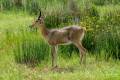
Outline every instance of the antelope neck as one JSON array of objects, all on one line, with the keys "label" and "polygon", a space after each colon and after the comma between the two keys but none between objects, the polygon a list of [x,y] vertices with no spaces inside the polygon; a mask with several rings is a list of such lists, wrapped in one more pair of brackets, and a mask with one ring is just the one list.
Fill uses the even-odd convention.
[{"label": "antelope neck", "polygon": [[49,29],[46,28],[45,24],[42,24],[41,27],[41,31],[43,36],[47,37],[49,33]]}]

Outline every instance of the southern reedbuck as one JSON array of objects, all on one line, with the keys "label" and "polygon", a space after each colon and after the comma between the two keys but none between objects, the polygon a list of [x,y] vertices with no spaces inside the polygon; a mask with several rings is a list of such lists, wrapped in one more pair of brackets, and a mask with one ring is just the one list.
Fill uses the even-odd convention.
[{"label": "southern reedbuck", "polygon": [[74,25],[65,27],[60,29],[50,29],[46,28],[44,21],[44,17],[42,16],[41,15],[41,11],[40,14],[37,20],[34,22],[33,23],[31,26],[31,27],[36,26],[38,26],[42,34],[51,46],[51,50],[52,62],[52,67],[56,67],[57,65],[57,51],[58,45],[65,44],[72,44],[70,43],[74,44],[79,50],[80,58],[81,63],[83,60],[83,58],[86,54],[86,50],[82,45],[82,41],[84,37],[85,31],[86,31],[85,28],[83,28],[79,26]]}]

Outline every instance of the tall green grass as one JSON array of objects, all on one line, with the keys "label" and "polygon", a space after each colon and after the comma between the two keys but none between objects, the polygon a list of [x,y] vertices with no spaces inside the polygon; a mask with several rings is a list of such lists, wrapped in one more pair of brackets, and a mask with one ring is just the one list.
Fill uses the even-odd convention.
[{"label": "tall green grass", "polygon": [[[28,16],[27,12],[31,14],[34,13],[34,14],[38,14],[40,8],[46,17],[45,20],[46,25],[49,29],[54,28],[61,28],[69,25],[76,24],[74,20],[75,16],[71,15],[70,10],[69,12],[68,2],[63,0],[59,1],[60,0],[50,0],[52,1],[44,0],[39,1],[37,0],[22,0],[24,1],[18,3],[12,2],[9,0],[1,0],[1,6],[2,4],[1,10],[8,9],[8,10],[15,9],[15,14],[14,11],[10,14],[6,12],[0,13],[0,19],[1,17],[0,24],[1,33],[0,34],[3,39],[0,40],[1,45],[0,46],[1,50],[4,46],[9,46],[14,50],[15,54],[15,58],[17,62],[24,63],[38,63],[42,61],[43,60],[47,60],[48,57],[49,59],[50,47],[41,36],[36,30],[32,32],[31,31],[27,26],[31,24],[33,19],[33,16]],[[89,1],[85,0],[81,0],[81,1],[76,0],[78,6],[78,10],[77,10],[79,14],[77,16],[80,20],[77,24],[87,28],[88,32],[87,31],[83,42],[83,44],[88,51],[93,54],[98,58],[102,57],[103,58],[107,60],[111,58],[116,59],[120,59],[120,11],[120,7],[118,4],[114,4],[110,2],[110,5],[101,3],[96,3],[95,3],[90,0],[88,4],[87,2]],[[66,57],[67,56],[72,56],[73,51],[78,53],[78,52],[77,48],[72,45],[68,46],[62,46],[59,48],[59,52],[62,56]],[[22,11],[20,13],[16,12],[16,10]],[[98,6],[98,4],[102,5],[102,6]],[[15,5],[18,4],[20,5]]]},{"label": "tall green grass", "polygon": [[45,40],[41,38],[40,35],[37,35],[37,36],[33,33],[27,32],[23,30],[24,31],[20,31],[22,34],[20,38],[19,36],[19,39],[16,43],[15,45],[16,47],[14,51],[15,53],[15,60],[20,63],[32,64],[33,65],[40,63],[42,60],[46,60],[46,62],[49,58],[50,48],[48,44],[44,41]]},{"label": "tall green grass", "polygon": [[[47,80],[51,79],[52,80],[62,80],[60,79],[67,80],[74,80],[79,79],[86,80],[90,79],[91,80],[99,80],[103,79],[104,80],[119,80],[120,78],[120,68],[119,66],[120,54],[120,9],[119,0],[75,0],[78,8],[78,13],[77,18],[78,16],[80,20],[77,24],[73,18],[77,16],[75,16],[71,15],[68,5],[68,0],[0,0],[0,80],[18,80],[22,79],[29,80],[36,80],[40,79]],[[84,65],[80,65],[78,64],[79,60],[78,49],[74,46],[73,45],[61,46],[59,47],[58,56],[58,63],[61,67],[65,67],[58,70],[57,69],[54,73],[47,67],[50,67],[51,62],[50,51],[50,46],[42,36],[39,31],[40,30],[35,29],[31,29],[27,26],[31,25],[32,21],[37,18],[39,12],[38,8],[41,8],[42,12],[46,15],[45,21],[46,25],[49,29],[56,28],[62,28],[62,27],[70,25],[75,24],[81,25],[82,27],[86,27],[88,31],[86,33],[85,37],[83,41],[83,44],[88,51],[88,54],[86,59],[87,63],[84,67]],[[25,65],[19,65],[18,63],[31,65],[33,66],[37,65],[38,66],[34,68],[30,68]],[[95,59],[94,56],[96,57],[97,61]],[[110,61],[105,61],[103,60],[108,60]],[[114,60],[119,60],[117,61],[112,61]]]}]

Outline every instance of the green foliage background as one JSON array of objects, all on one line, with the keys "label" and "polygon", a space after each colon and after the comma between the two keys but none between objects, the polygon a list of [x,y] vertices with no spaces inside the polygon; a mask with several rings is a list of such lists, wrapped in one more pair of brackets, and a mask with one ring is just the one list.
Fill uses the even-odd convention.
[{"label": "green foliage background", "polygon": [[[77,24],[87,28],[87,32],[83,41],[83,44],[91,54],[96,55],[97,59],[101,57],[107,60],[110,58],[116,59],[120,59],[120,0],[75,0],[75,5],[77,6],[77,10],[74,12],[78,14],[76,15],[72,15],[71,11],[69,8],[69,0],[0,0],[0,11],[9,15],[8,11],[17,13],[18,12],[22,12],[22,14],[28,14],[37,18],[37,17],[39,13],[39,9],[41,9],[43,14],[46,16],[45,22],[47,27],[50,29],[53,28],[60,28],[68,25]],[[19,25],[16,23],[17,27],[16,31],[11,31],[15,29],[15,25],[10,27],[6,28],[3,29],[5,34],[5,41],[7,42],[2,43],[2,39],[1,42],[0,48],[3,48],[4,46],[13,45],[15,54],[15,58],[17,62],[23,62],[30,63],[28,62],[36,63],[46,59],[47,55],[49,55],[50,51],[50,47],[41,36],[38,30],[31,30],[27,27],[31,24],[33,18],[31,18],[27,23],[23,23]],[[78,50],[72,45],[68,46],[61,46],[59,49],[60,56],[61,55],[65,57],[69,57],[71,56],[73,52],[78,52]],[[76,16],[80,19],[77,23],[73,20]],[[1,14],[0,18],[2,19],[3,15]],[[10,16],[8,16],[8,19],[10,19]],[[105,52],[105,54],[101,53]]]}]

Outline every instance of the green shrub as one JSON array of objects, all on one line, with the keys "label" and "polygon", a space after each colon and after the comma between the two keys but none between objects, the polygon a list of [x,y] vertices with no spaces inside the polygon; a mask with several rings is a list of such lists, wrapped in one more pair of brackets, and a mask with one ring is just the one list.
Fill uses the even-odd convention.
[{"label": "green shrub", "polygon": [[111,6],[102,7],[100,8],[101,10],[99,16],[100,14],[100,19],[99,19],[97,24],[98,26],[98,28],[96,28],[96,33],[95,31],[96,35],[96,39],[95,37],[96,45],[96,51],[98,52],[105,51],[104,57],[107,59],[109,59],[111,57],[115,59],[120,59],[120,55],[119,51],[120,53],[120,49],[119,44],[120,46],[119,42],[120,43],[119,39],[120,35],[119,31],[120,33],[120,27],[119,29],[120,23],[119,25],[120,19],[119,21],[120,17],[119,19],[120,12],[118,11],[120,11],[118,7],[120,6],[115,6],[111,5]]}]

